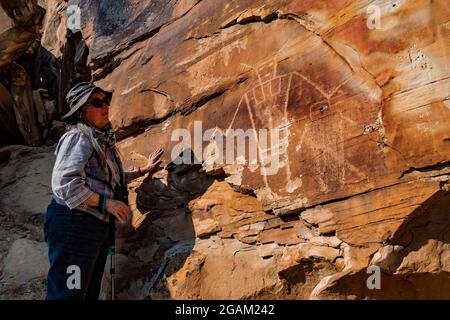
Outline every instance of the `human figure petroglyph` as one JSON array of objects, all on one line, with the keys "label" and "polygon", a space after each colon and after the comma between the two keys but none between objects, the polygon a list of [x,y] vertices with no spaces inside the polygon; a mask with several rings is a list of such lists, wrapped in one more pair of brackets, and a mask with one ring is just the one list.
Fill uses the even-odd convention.
[{"label": "human figure petroglyph", "polygon": [[[267,128],[272,137],[261,138],[257,136],[257,142],[260,171],[262,175],[265,187],[270,190],[270,181],[268,177],[276,171],[275,176],[283,171],[285,175],[285,183],[284,190],[290,194],[302,186],[302,173],[298,171],[292,172],[292,161],[309,159],[312,163],[305,164],[320,190],[326,192],[339,188],[344,183],[347,171],[360,179],[367,179],[367,175],[356,166],[345,160],[343,131],[348,123],[355,124],[355,120],[341,112],[336,112],[336,103],[340,104],[339,100],[335,99],[344,85],[348,83],[350,78],[346,78],[336,87],[326,90],[299,71],[281,73],[278,62],[273,60],[256,67],[248,66],[254,74],[255,82],[243,95],[228,128],[233,128],[237,117],[242,112],[247,112],[249,117],[252,129],[256,132],[262,128]],[[292,127],[301,132],[301,139],[292,135]],[[290,159],[294,153],[296,159]],[[255,171],[254,166],[251,171]]]},{"label": "human figure petroglyph", "polygon": [[[238,113],[247,110],[253,130],[257,130],[265,126],[271,134],[270,142],[258,140],[257,142],[259,159],[265,187],[270,189],[268,175],[275,169],[283,169],[286,176],[285,188],[287,192],[292,192],[302,185],[301,176],[292,177],[291,164],[288,152],[289,144],[299,142],[300,148],[296,149],[299,153],[302,149],[303,141],[290,141],[290,128],[292,124],[304,121],[303,133],[308,132],[309,140],[315,145],[315,149],[321,152],[316,163],[318,174],[318,183],[325,192],[328,179],[339,180],[341,161],[334,161],[335,158],[341,159],[344,154],[336,155],[337,150],[321,148],[329,142],[324,140],[327,136],[323,130],[316,125],[310,125],[310,122],[315,122],[331,114],[332,106],[329,100],[333,93],[328,93],[303,75],[296,71],[278,75],[278,65],[276,61],[272,61],[255,68],[249,66],[255,74],[256,82],[243,96],[228,128],[232,128]],[[289,111],[289,98],[293,83],[297,79],[309,86],[306,90],[314,90],[319,97],[318,101],[307,106],[299,105],[296,109],[305,109],[298,115],[292,115]],[[327,177],[321,176],[321,172],[329,171]],[[330,168],[329,164],[336,162],[335,166]],[[334,131],[338,134],[340,129]],[[328,153],[335,154],[331,157]]]},{"label": "human figure petroglyph", "polygon": [[[344,146],[347,138],[353,138],[354,132],[344,137],[349,125],[356,130],[360,119],[368,117],[360,107],[360,100],[348,95],[345,88],[340,90],[349,81],[349,77],[339,84],[325,89],[298,71],[284,72],[277,61],[273,60],[256,67],[247,66],[254,74],[254,81],[242,95],[227,128],[209,128],[204,133],[200,121],[194,121],[194,152],[198,158],[198,163],[204,161],[204,165],[213,171],[221,167],[230,169],[231,174],[235,176],[234,182],[239,184],[247,171],[253,174],[259,173],[263,185],[268,192],[276,196],[273,192],[292,193],[301,187],[306,182],[315,184],[320,191],[331,192],[338,190],[345,182],[346,176],[359,181],[368,179],[364,171],[350,161],[346,161]],[[180,129],[186,131],[176,135],[172,134],[172,142],[181,137],[183,141],[174,148],[176,156],[183,150],[191,147],[191,133],[186,129]],[[203,149],[203,142],[207,142],[207,146]]]},{"label": "human figure petroglyph", "polygon": [[[273,61],[267,64],[264,64],[254,70],[258,82],[248,91],[243,95],[237,108],[234,116],[228,128],[232,128],[238,112],[244,110],[248,112],[252,128],[255,133],[264,127],[270,132],[270,138],[266,135],[258,135],[256,142],[258,151],[259,163],[265,186],[269,188],[267,176],[275,173],[284,166],[289,174],[289,162],[287,151],[289,140],[288,123],[286,109],[288,91],[282,89],[284,85],[289,84],[289,75],[276,76],[276,63]],[[290,180],[290,173],[288,176]]]}]

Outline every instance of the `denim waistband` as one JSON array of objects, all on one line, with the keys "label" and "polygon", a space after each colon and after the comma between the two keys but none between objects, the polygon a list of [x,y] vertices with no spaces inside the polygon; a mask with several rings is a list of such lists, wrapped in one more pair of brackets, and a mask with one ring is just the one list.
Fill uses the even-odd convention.
[{"label": "denim waistband", "polygon": [[65,202],[53,194],[52,193],[51,199],[55,201],[58,204],[63,206],[67,206]]},{"label": "denim waistband", "polygon": [[69,209],[69,208],[64,201],[60,199],[54,194],[52,194],[51,199],[57,204],[66,208],[70,211],[74,211],[83,212],[87,213],[100,220],[104,222],[109,223],[109,214],[100,213],[97,208],[93,207],[90,207],[86,205],[81,205],[76,208],[72,209]]}]

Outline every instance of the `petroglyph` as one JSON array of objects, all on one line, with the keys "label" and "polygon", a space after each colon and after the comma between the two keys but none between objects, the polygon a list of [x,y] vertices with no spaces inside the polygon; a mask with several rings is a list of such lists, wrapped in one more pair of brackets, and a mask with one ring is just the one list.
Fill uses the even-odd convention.
[{"label": "petroglyph", "polygon": [[[270,133],[270,137],[256,137],[258,163],[264,184],[269,193],[273,193],[271,186],[270,176],[277,170],[276,176],[283,175],[284,185],[282,192],[292,193],[302,187],[302,166],[292,173],[292,162],[301,162],[309,157],[308,169],[316,184],[321,191],[326,192],[345,184],[346,173],[349,172],[360,180],[368,180],[367,175],[360,168],[345,160],[345,145],[343,133],[347,123],[355,125],[358,121],[340,112],[335,113],[336,105],[340,103],[340,99],[331,99],[339,94],[340,90],[350,79],[346,79],[339,86],[327,91],[308,77],[297,71],[281,74],[277,61],[271,61],[256,67],[245,66],[253,70],[255,81],[242,96],[230,123],[227,129],[237,129],[236,118],[248,116],[251,128],[255,133],[264,128]],[[299,137],[292,134],[296,132],[302,132]],[[250,171],[255,172],[254,163]],[[294,125],[296,129],[292,131]]]}]

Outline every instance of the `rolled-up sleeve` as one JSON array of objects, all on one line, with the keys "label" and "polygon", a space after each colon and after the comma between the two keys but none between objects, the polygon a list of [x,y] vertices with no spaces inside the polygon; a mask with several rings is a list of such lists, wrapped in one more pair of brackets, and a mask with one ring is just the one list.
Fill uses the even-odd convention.
[{"label": "rolled-up sleeve", "polygon": [[88,138],[80,132],[76,131],[72,131],[65,134],[61,139],[56,150],[56,158],[52,175],[52,191],[57,197],[63,200],[70,209],[76,208],[86,200],[94,193],[86,184],[85,180],[86,176],[85,172],[85,168],[89,159],[93,152],[93,148]]}]

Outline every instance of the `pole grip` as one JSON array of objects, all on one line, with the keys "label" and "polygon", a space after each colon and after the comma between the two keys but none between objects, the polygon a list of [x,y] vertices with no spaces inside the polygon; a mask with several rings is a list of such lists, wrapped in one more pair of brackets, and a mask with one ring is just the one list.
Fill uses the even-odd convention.
[{"label": "pole grip", "polygon": [[110,268],[111,290],[111,300],[115,300],[115,278],[114,280],[115,272],[115,233],[116,229],[115,222],[115,218],[111,213],[109,216],[109,248],[108,253],[110,256]]}]

